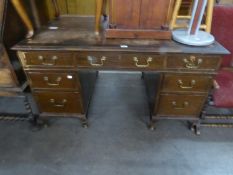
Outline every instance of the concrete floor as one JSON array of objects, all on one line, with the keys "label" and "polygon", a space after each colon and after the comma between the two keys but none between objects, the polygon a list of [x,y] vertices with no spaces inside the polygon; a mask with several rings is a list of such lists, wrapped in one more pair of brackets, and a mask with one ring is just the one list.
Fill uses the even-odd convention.
[{"label": "concrete floor", "polygon": [[59,119],[53,120],[50,127],[37,132],[30,131],[30,125],[26,122],[0,122],[0,175],[111,175],[233,175],[233,129],[203,128],[201,136],[195,136],[192,132],[188,130],[186,122],[176,121],[162,121],[158,123],[156,131],[152,132],[147,129],[145,116],[149,113],[147,107],[145,90],[139,74],[121,74],[101,73],[98,80],[90,109],[89,119],[90,125],[90,129],[83,129],[77,119]]}]

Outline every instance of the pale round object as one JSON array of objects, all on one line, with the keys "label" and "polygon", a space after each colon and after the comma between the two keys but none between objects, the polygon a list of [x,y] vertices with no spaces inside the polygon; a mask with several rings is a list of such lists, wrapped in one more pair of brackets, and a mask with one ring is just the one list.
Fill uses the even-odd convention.
[{"label": "pale round object", "polygon": [[206,32],[202,31],[199,31],[195,34],[197,35],[189,35],[187,30],[179,29],[178,30],[174,30],[172,33],[173,39],[178,42],[184,44],[192,46],[204,46],[211,45],[215,40],[214,36]]}]

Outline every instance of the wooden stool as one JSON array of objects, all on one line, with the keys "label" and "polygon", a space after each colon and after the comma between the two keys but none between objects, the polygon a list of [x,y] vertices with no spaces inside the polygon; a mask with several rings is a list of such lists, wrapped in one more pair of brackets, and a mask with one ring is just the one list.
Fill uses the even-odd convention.
[{"label": "wooden stool", "polygon": [[[180,16],[179,13],[180,8],[182,4],[182,0],[176,0],[176,1],[173,13],[172,18],[170,25],[170,29],[181,28],[186,28],[189,26],[186,24],[177,24],[177,20],[180,19],[189,20],[191,19],[191,15],[187,15],[187,16],[184,15]],[[211,32],[211,27],[213,11],[214,4],[214,0],[208,0],[207,10],[206,11],[206,15],[205,24],[202,24],[200,28],[204,30],[209,33]],[[191,6],[190,8],[192,8]]]}]

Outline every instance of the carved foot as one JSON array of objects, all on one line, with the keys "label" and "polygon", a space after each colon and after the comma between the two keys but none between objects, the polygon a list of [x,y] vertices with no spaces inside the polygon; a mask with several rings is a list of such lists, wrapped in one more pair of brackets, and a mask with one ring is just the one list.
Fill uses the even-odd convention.
[{"label": "carved foot", "polygon": [[48,119],[40,119],[39,116],[35,115],[34,114],[34,119],[30,120],[31,125],[30,128],[31,130],[37,132],[35,131],[39,131],[44,128],[47,128],[51,125]]},{"label": "carved foot", "polygon": [[88,128],[89,126],[88,121],[85,119],[81,121],[83,129],[84,128]]},{"label": "carved foot", "polygon": [[150,122],[148,125],[148,129],[152,131],[154,131],[156,129],[155,124],[155,122]]},{"label": "carved foot", "polygon": [[196,134],[196,135],[200,135],[201,134],[200,129],[200,124],[194,123],[192,125],[191,123],[190,130]]}]

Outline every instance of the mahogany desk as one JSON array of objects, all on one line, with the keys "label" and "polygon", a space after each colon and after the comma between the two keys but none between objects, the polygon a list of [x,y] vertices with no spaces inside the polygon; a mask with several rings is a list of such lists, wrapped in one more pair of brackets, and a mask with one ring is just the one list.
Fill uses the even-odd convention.
[{"label": "mahogany desk", "polygon": [[[177,119],[193,121],[198,124],[202,109],[212,85],[212,79],[219,67],[222,55],[229,53],[220,44],[216,43],[207,47],[191,47],[179,44],[172,41],[144,40],[110,39],[96,38],[94,30],[94,18],[90,17],[62,17],[40,31],[30,40],[25,40],[17,44],[13,49],[18,51],[18,55],[22,63],[40,112],[40,117],[79,117],[82,121],[84,126],[87,126],[87,112],[97,73],[100,70],[141,71],[145,80],[148,91],[148,98],[151,114],[151,127],[153,130],[155,121],[161,119]],[[160,73],[159,81],[155,81],[155,73]],[[158,87],[157,91],[154,87]]]}]

